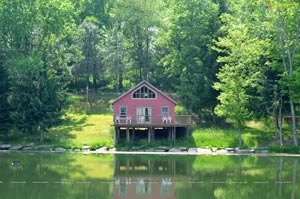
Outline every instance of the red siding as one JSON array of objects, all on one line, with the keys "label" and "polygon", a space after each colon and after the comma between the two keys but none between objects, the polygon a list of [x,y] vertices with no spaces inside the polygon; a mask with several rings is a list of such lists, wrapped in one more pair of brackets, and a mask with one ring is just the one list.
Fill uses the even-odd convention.
[{"label": "red siding", "polygon": [[[127,115],[132,117],[134,121],[134,119],[136,115],[136,107],[151,107],[152,109],[152,121],[155,122],[155,120],[161,120],[161,108],[165,106],[169,107],[169,116],[173,117],[174,116],[174,112],[175,102],[151,85],[146,82],[145,82],[141,84],[140,84],[129,92],[117,99],[113,104],[114,111],[114,115],[120,115],[120,106],[126,106],[127,108]],[[154,99],[145,98],[141,99],[136,99],[132,98],[132,93],[144,85],[151,89],[151,90],[156,92],[156,98]]]}]

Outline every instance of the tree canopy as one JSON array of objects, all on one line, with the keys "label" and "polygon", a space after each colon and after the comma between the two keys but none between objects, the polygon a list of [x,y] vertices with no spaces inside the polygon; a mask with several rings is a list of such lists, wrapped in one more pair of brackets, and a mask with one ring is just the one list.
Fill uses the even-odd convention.
[{"label": "tree canopy", "polygon": [[79,0],[50,0],[46,2],[39,0],[0,0],[0,112],[1,132],[6,132],[12,129],[18,129],[25,133],[39,133],[40,137],[53,125],[57,125],[67,105],[66,99],[69,92],[121,92],[125,91],[141,80],[147,80],[167,92],[174,94],[179,102],[184,105],[188,112],[212,125],[217,125],[219,121],[225,120],[237,126],[240,138],[244,122],[254,118],[273,118],[275,138],[281,137],[282,120],[284,116],[291,116],[291,135],[294,145],[298,145],[297,130],[297,115],[299,115],[300,94],[299,39],[300,30],[299,1],[271,1],[197,0]]}]

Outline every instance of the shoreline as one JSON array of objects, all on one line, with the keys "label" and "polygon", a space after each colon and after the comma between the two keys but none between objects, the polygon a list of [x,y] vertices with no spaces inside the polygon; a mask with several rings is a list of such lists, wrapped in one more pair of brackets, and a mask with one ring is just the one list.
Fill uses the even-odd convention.
[{"label": "shoreline", "polygon": [[211,153],[205,152],[158,152],[152,151],[154,152],[138,151],[66,151],[55,151],[35,150],[0,150],[0,153],[37,153],[62,154],[76,154],[89,155],[89,154],[116,155],[156,155],[167,156],[165,155],[176,156],[188,155],[195,156],[259,156],[263,157],[267,156],[274,157],[300,157],[300,154],[282,153],[268,153],[270,152],[264,153],[236,153],[230,152],[226,153],[210,152]]}]

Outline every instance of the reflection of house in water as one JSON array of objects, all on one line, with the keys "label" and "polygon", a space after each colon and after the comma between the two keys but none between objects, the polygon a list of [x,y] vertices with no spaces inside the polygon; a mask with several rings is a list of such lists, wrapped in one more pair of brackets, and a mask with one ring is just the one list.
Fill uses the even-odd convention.
[{"label": "reflection of house in water", "polygon": [[188,160],[183,161],[179,161],[173,158],[171,159],[166,158],[163,156],[158,159],[138,159],[130,158],[127,156],[115,156],[115,167],[114,174],[115,180],[114,184],[113,193],[115,199],[123,199],[127,198],[134,199],[170,199],[175,197],[175,193],[174,189],[176,180],[177,182],[181,178],[186,178],[189,170],[188,164]]},{"label": "reflection of house in water", "polygon": [[172,179],[170,178],[146,178],[140,177],[142,178],[115,178],[115,182],[113,191],[114,193],[114,198],[117,199],[127,198],[134,199],[169,199],[174,198],[174,183],[172,183]]}]

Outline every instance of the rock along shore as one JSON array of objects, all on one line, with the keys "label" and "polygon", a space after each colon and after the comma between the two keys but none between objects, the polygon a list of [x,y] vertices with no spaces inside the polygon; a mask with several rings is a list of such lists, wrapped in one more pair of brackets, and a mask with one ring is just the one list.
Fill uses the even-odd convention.
[{"label": "rock along shore", "polygon": [[300,156],[300,154],[279,154],[269,153],[267,148],[244,149],[236,148],[225,148],[217,149],[216,147],[208,148],[197,148],[193,147],[189,148],[185,147],[167,147],[163,146],[154,148],[144,149],[134,148],[129,151],[122,150],[118,150],[114,148],[101,147],[97,149],[90,149],[90,146],[85,145],[80,149],[68,149],[61,147],[55,147],[52,145],[35,145],[34,143],[30,143],[24,146],[20,145],[13,146],[9,144],[4,144],[0,145],[0,152],[37,152],[60,153],[72,153],[95,154],[142,154],[171,155],[252,155],[266,155],[275,156],[273,155],[280,156]]}]

